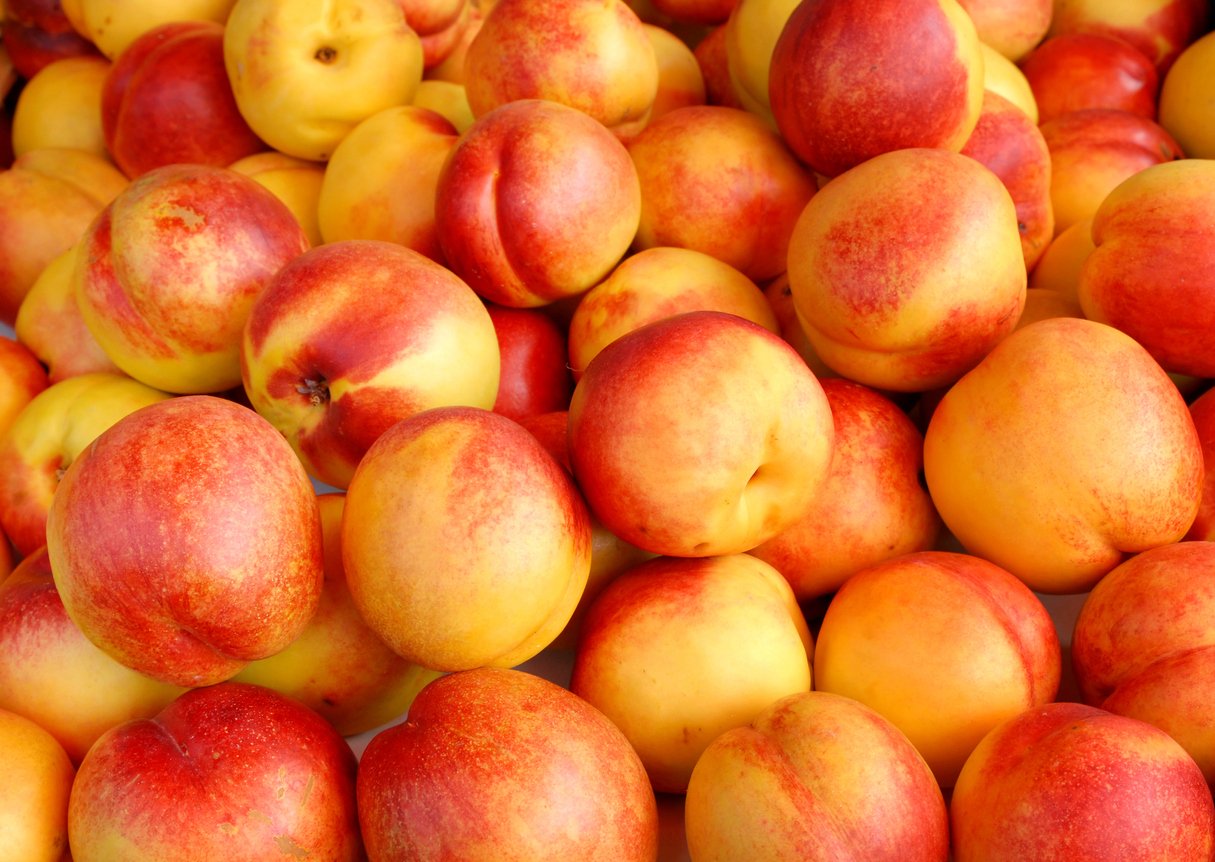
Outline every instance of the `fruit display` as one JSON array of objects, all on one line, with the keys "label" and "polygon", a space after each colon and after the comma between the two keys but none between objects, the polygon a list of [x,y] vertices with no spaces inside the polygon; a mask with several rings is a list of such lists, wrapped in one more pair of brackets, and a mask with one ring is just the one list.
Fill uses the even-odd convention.
[{"label": "fruit display", "polygon": [[1215,845],[1215,4],[1191,0],[0,0],[0,862],[808,862],[1212,862]]}]

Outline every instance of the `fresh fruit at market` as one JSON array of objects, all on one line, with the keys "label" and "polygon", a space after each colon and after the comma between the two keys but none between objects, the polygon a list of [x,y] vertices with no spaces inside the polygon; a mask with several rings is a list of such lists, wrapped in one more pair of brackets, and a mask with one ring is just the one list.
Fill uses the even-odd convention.
[{"label": "fresh fruit at market", "polygon": [[1060,293],[1079,304],[1078,294],[1081,268],[1094,247],[1092,236],[1092,221],[1091,217],[1056,232],[1029,276],[1028,287],[1032,289],[1050,289]]},{"label": "fresh fruit at market", "polygon": [[185,689],[157,681],[118,662],[88,640],[67,614],[55,586],[46,550],[44,546],[24,557],[8,577],[0,581],[0,709],[23,715],[51,733],[77,765],[91,746],[104,732],[128,720],[152,717]]},{"label": "fresh fruit at market", "polygon": [[777,317],[781,337],[795,349],[820,381],[839,376],[836,372],[825,365],[810,343],[804,327],[798,318],[787,273],[772,280],[763,290]]},{"label": "fresh fruit at market", "polygon": [[574,384],[568,357],[566,328],[543,309],[518,309],[489,304],[487,308],[496,333],[500,356],[501,371],[497,395],[491,408],[496,412],[520,422],[530,417],[567,410]]},{"label": "fresh fruit at market", "polygon": [[468,102],[466,90],[463,84],[438,79],[424,78],[417,88],[411,104],[416,107],[429,109],[448,120],[459,134],[465,132],[475,120]]},{"label": "fresh fruit at market", "polygon": [[607,345],[588,366],[575,388],[569,411],[569,455],[574,474],[595,516],[612,532],[629,543],[658,554],[698,557],[745,552],[780,532],[804,514],[827,479],[833,452],[834,426],[821,385],[795,351],[774,333],[736,315],[713,311],[691,311],[643,326]]},{"label": "fresh fruit at market", "polygon": [[1215,105],[1215,34],[1207,33],[1186,47],[1164,77],[1159,96],[1159,121],[1190,157],[1202,159],[1215,159],[1215,121],[1212,116]]},{"label": "fresh fruit at market", "polygon": [[207,21],[224,24],[233,6],[233,0],[69,0],[64,0],[64,10],[76,28],[108,58],[113,61],[132,43],[144,33],[168,23],[178,21]]},{"label": "fresh fruit at market", "polygon": [[46,66],[60,59],[82,56],[100,56],[95,45],[77,30],[64,5],[57,0],[6,0],[0,7],[0,36],[5,54],[11,59],[19,74],[28,81]]},{"label": "fresh fruit at market", "polygon": [[345,738],[365,733],[403,717],[418,690],[440,674],[417,666],[399,657],[364,623],[350,595],[341,556],[341,519],[344,508],[344,495],[332,492],[317,495],[323,533],[325,578],[319,605],[308,624],[293,642],[275,655],[248,663],[232,681],[259,684],[296,699],[323,716]]},{"label": "fresh fruit at market", "polygon": [[472,13],[477,4],[476,0],[398,0],[408,25],[419,37],[423,51],[423,69],[428,70],[436,66],[450,56],[463,37],[472,20]]},{"label": "fresh fruit at market", "polygon": [[1200,766],[1209,783],[1215,779],[1215,748],[1207,731],[1214,714],[1210,705],[1215,687],[1215,641],[1207,621],[1215,602],[1215,542],[1185,541],[1145,551],[1115,568],[1088,594],[1076,618],[1072,639],[1073,663],[1083,701],[1112,712],[1146,721],[1169,733]]},{"label": "fresh fruit at market", "polygon": [[[705,84],[706,104],[738,108],[743,107],[734,90],[729,71],[726,40],[726,25],[718,25],[710,30],[695,46],[694,53]],[[740,5],[749,1],[740,0]]]},{"label": "fresh fruit at market", "polygon": [[301,464],[279,432],[251,409],[212,395],[175,397],[135,411],[108,428],[67,469],[52,500],[47,523],[47,545],[55,582],[68,613],[88,638],[120,662],[157,679],[183,686],[202,686],[230,678],[250,661],[273,655],[296,639],[316,610],[323,584],[322,536],[315,492]]},{"label": "fresh fruit at market", "polygon": [[738,0],[727,21],[718,28],[725,58],[726,81],[729,95],[734,102],[719,100],[715,103],[744,109],[758,117],[771,129],[776,130],[770,99],[770,76],[772,55],[777,42],[793,11],[799,4],[798,0]]},{"label": "fresh fruit at market", "polygon": [[1020,67],[1028,81],[1038,105],[1040,123],[1076,110],[1100,108],[1124,110],[1152,120],[1156,120],[1159,74],[1152,60],[1136,47],[1117,37],[1094,32],[1076,32],[1056,35],[1042,42],[1021,61]]},{"label": "fresh fruit at market", "polygon": [[49,382],[55,383],[76,375],[99,372],[122,373],[99,345],[85,324],[76,299],[74,275],[77,246],[73,246],[49,262],[29,289],[19,307],[13,329],[19,343],[25,345],[44,366]]},{"label": "fresh fruit at market", "polygon": [[33,150],[49,147],[86,150],[104,158],[111,156],[105,140],[100,106],[106,78],[112,66],[109,61],[95,55],[62,58],[50,63],[24,84],[17,99],[12,118],[12,150],[18,156]]},{"label": "fresh fruit at market", "polygon": [[16,862],[61,862],[68,852],[68,802],[75,776],[75,769],[61,746],[51,734],[31,720],[0,708],[0,835],[4,836],[4,854]]},{"label": "fresh fruit at market", "polygon": [[657,14],[665,16],[672,22],[682,24],[719,25],[726,21],[740,0],[650,0],[650,4]]},{"label": "fresh fruit at market", "polygon": [[657,858],[659,827],[655,796],[637,755],[619,729],[589,704],[550,681],[519,670],[481,668],[448,675],[427,685],[414,701],[409,721],[383,730],[369,742],[360,763],[357,784],[359,818],[369,857],[384,862],[438,862],[453,858],[524,862],[648,862]]},{"label": "fresh fruit at market", "polygon": [[410,104],[383,109],[354,126],[335,148],[323,172],[317,204],[317,220],[324,242],[356,239],[390,241],[410,248],[440,263],[444,263],[435,221],[435,193],[442,167],[460,138],[456,129],[444,116]]},{"label": "fresh fruit at market", "polygon": [[568,338],[569,367],[575,378],[580,378],[591,361],[605,346],[623,335],[649,323],[689,311],[711,310],[735,314],[774,332],[778,331],[775,312],[757,284],[734,267],[713,256],[688,248],[656,246],[636,252],[622,261],[609,276],[581,296],[570,319]]},{"label": "fresh fruit at market", "polygon": [[683,794],[699,757],[720,733],[750,723],[776,699],[811,690],[811,657],[814,645],[804,617],[787,582],[770,565],[744,553],[698,559],[660,557],[640,564],[616,577],[601,591],[584,616],[569,686],[571,691],[603,712],[620,728],[640,757],[656,792]]},{"label": "fresh fruit at market", "polygon": [[435,217],[440,247],[451,269],[488,301],[512,307],[536,307],[582,293],[603,278],[629,250],[640,220],[641,200],[637,172],[623,144],[604,125],[579,110],[549,100],[525,99],[507,103],[480,117],[458,140],[442,168],[435,193]]},{"label": "fresh fruit at market", "polygon": [[14,161],[11,167],[0,172],[0,323],[12,326],[24,297],[43,270],[53,259],[75,245],[96,215],[126,187],[128,179],[108,159],[86,151],[57,148],[45,148],[28,152]]},{"label": "fresh fruit at market", "polygon": [[[656,556],[621,539],[610,531],[592,515],[591,522],[591,564],[586,585],[581,594],[578,604],[562,632],[551,645],[554,650],[574,650],[581,633],[582,620],[602,589],[619,575],[636,565]],[[518,421],[540,441],[545,448],[566,470],[570,470],[568,450],[568,410],[564,410],[522,418]]]},{"label": "fresh fruit at market", "polygon": [[1139,862],[1198,862],[1209,858],[1215,845],[1215,814],[1208,786],[1195,762],[1164,732],[1148,724],[1081,704],[1060,702],[1031,709],[999,725],[985,737],[968,760],[954,788],[950,804],[953,857],[957,862],[1064,862],[1079,858],[1132,860]]},{"label": "fresh fruit at market", "polygon": [[542,652],[565,627],[585,586],[590,565],[591,527],[584,501],[567,473],[530,432],[505,416],[477,407],[435,407],[402,420],[381,435],[362,458],[348,488],[341,537],[348,588],[363,619],[397,653],[413,663],[439,671],[465,670],[483,666],[513,667]]},{"label": "fresh fruit at market", "polygon": [[1073,33],[1096,33],[1120,38],[1140,50],[1154,63],[1161,74],[1165,73],[1183,49],[1206,31],[1213,22],[1208,3],[1203,0],[1125,0],[1115,3],[1104,0],[1055,0],[1047,38]]},{"label": "fresh fruit at market", "polygon": [[687,790],[685,817],[688,848],[693,860],[763,859],[778,862],[811,859],[864,859],[870,862],[945,862],[949,857],[948,815],[942,792],[927,764],[902,732],[882,716],[855,700],[824,692],[807,692],[777,700],[749,725],[727,731],[715,739],[696,762]]},{"label": "fresh fruit at market", "polygon": [[1086,592],[1128,556],[1182,539],[1198,511],[1204,472],[1198,437],[1186,404],[1173,381],[1138,342],[1111,326],[1083,319],[1058,318],[1035,323],[1015,331],[942,396],[925,431],[924,464],[927,486],[945,525],[968,551],[997,563],[1043,594]]},{"label": "fresh fruit at market", "polygon": [[1037,124],[1016,105],[997,93],[989,91],[984,94],[983,106],[978,123],[960,153],[975,159],[996,174],[1010,194],[1015,206],[1025,268],[1031,272],[1056,234],[1051,188],[1052,162],[1049,148]]},{"label": "fresh fruit at market", "polygon": [[348,240],[327,243],[300,254],[272,274],[255,298],[247,316],[240,353],[243,387],[251,405],[285,436],[310,475],[328,485],[345,489],[368,448],[393,424],[426,409],[454,404],[491,409],[499,388],[500,356],[493,323],[481,300],[457,276],[422,255],[400,245],[376,240]]},{"label": "fresh fruit at market", "polygon": [[831,178],[877,155],[898,149],[936,147],[956,152],[962,147],[978,120],[983,94],[983,57],[974,24],[956,0],[878,0],[861,5],[848,0],[809,0],[798,5],[789,16],[772,53],[769,76],[769,94],[773,117],[786,143],[813,171]]},{"label": "fresh fruit at market", "polygon": [[830,601],[818,633],[814,660],[815,688],[854,698],[880,713],[903,732],[922,755],[942,787],[952,787],[970,752],[993,726],[1030,708],[1054,701],[1062,674],[1060,643],[1050,614],[1028,587],[1010,573],[981,558],[953,552],[930,551],[900,556],[868,567],[849,578]]},{"label": "fresh fruit at market", "polygon": [[1088,593],[1077,617],[1072,635],[1072,657],[1081,699],[1097,707],[1123,684],[1158,660],[1182,652],[1215,645],[1208,623],[1209,609],[1215,606],[1215,569],[1210,568],[1215,556],[1215,544],[1203,541],[1184,541],[1144,551],[1115,568]]},{"label": "fresh fruit at market", "polygon": [[266,150],[241,158],[227,166],[231,169],[248,176],[269,190],[284,203],[296,218],[307,237],[311,247],[324,242],[319,226],[318,202],[327,165],[291,156],[272,150]]},{"label": "fresh fruit at market", "polygon": [[127,374],[151,386],[176,394],[217,393],[241,385],[240,356],[242,333],[254,299],[281,267],[308,248],[308,241],[295,217],[274,194],[249,177],[226,168],[195,164],[174,164],[155,169],[134,180],[88,225],[79,241],[75,285],[77,300],[88,329],[112,361]]},{"label": "fresh fruit at market", "polygon": [[1083,264],[1077,294],[1086,317],[1115,327],[1131,335],[1167,372],[1215,379],[1215,358],[1210,349],[1212,332],[1215,327],[1215,172],[1215,161],[1192,158],[1154,165],[1128,178],[1103,199],[1094,215],[1091,234],[1095,248]]},{"label": "fresh fruit at market", "polygon": [[119,856],[134,862],[202,862],[219,859],[246,862],[285,857],[354,862],[362,858],[355,799],[356,758],[344,739],[320,716],[298,702],[260,686],[228,682],[187,691],[152,718],[127,722],[105,733],[88,752],[78,770],[68,806],[69,835],[74,862],[107,862]]},{"label": "fresh fruit at market", "polygon": [[[444,45],[445,56],[432,65],[425,64],[426,40],[423,41],[424,55],[424,80],[435,80],[458,84],[462,86],[467,79],[465,64],[468,48],[483,23],[485,15],[492,6],[492,0],[471,0],[467,3],[465,14],[466,20],[461,27],[459,36],[450,46]],[[448,0],[436,0],[442,5]]]},{"label": "fresh fruit at market", "polygon": [[658,88],[650,112],[647,123],[677,108],[706,103],[706,91],[704,77],[693,50],[687,43],[665,28],[651,24],[645,23],[643,28],[654,50],[658,66]]},{"label": "fresh fruit at market", "polygon": [[985,43],[981,43],[980,47],[984,58],[984,88],[986,92],[993,92],[1003,97],[1015,105],[1036,125],[1039,121],[1039,112],[1033,91],[1024,74],[1016,64]]},{"label": "fresh fruit at market", "polygon": [[497,0],[469,46],[465,62],[465,87],[474,116],[480,117],[505,104],[518,100],[543,99],[577,109],[618,134],[631,135],[646,124],[658,91],[659,79],[657,57],[640,19],[624,0],[551,0],[541,4],[528,0]]},{"label": "fresh fruit at market", "polygon": [[1198,433],[1204,460],[1204,470],[1205,476],[1199,511],[1185,538],[1197,540],[1215,541],[1215,393],[1209,389],[1190,400],[1189,406],[1190,412]]},{"label": "fresh fruit at market", "polygon": [[116,164],[132,179],[164,165],[187,163],[224,167],[237,160],[268,148],[251,129],[238,110],[224,62],[225,25],[212,21],[173,21],[144,32],[116,57],[105,79],[100,106],[105,145]]},{"label": "fresh fruit at market", "polygon": [[1039,320],[1060,317],[1084,318],[1084,315],[1077,299],[1060,291],[1046,288],[1029,288],[1026,292],[1026,302],[1016,327],[1021,328]]},{"label": "fresh fruit at market", "polygon": [[778,135],[755,116],[739,109],[716,106],[693,106],[672,111],[659,118],[629,142],[628,149],[641,183],[641,213],[634,246],[638,250],[661,247],[687,248],[715,257],[756,281],[765,281],[785,271],[789,236],[802,209],[815,193],[815,179],[795,158]]},{"label": "fresh fruit at market", "polygon": [[50,382],[45,368],[39,363],[38,358],[27,346],[10,338],[0,339],[0,440],[2,440],[8,429],[32,399],[47,388]]},{"label": "fresh fruit at market", "polygon": [[1092,108],[1069,112],[1042,123],[1039,127],[1051,154],[1051,197],[1056,234],[1076,223],[1092,217],[1106,197],[1123,181],[1148,167],[1184,158],[1184,154],[1175,140],[1157,123],[1140,115],[1118,109]]},{"label": "fresh fruit at market", "polygon": [[797,521],[750,553],[779,569],[801,601],[834,594],[851,575],[887,559],[935,547],[941,531],[941,521],[921,480],[923,436],[907,414],[888,396],[842,377],[821,379],[835,427],[835,447],[829,476],[808,511]]},{"label": "fresh fruit at market", "polygon": [[[811,344],[824,363],[843,376],[879,389],[912,392],[948,386],[976,364],[1013,329],[1023,306],[1027,278],[1015,202],[1000,178],[978,160],[939,148],[906,148],[878,155],[825,185],[805,207],[790,237],[788,278],[797,312]],[[932,201],[933,218],[924,218],[925,202]]]},{"label": "fresh fruit at market", "polygon": [[46,518],[61,475],[101,433],[135,410],[167,399],[169,395],[123,375],[104,371],[70,377],[52,384],[32,399],[13,421],[0,439],[0,525],[20,555],[27,555],[46,544]]},{"label": "fresh fruit at market", "polygon": [[1019,61],[1042,41],[1049,29],[1054,5],[1051,0],[959,0],[960,4],[974,23],[979,39],[1010,60]]},{"label": "fresh fruit at market", "polygon": [[342,0],[321,4],[307,0],[228,0],[231,9],[224,28],[223,51],[227,72],[239,111],[253,131],[273,149],[301,158],[325,162],[341,139],[360,121],[385,108],[409,104],[423,74],[423,46],[416,32],[408,25],[399,0]]}]

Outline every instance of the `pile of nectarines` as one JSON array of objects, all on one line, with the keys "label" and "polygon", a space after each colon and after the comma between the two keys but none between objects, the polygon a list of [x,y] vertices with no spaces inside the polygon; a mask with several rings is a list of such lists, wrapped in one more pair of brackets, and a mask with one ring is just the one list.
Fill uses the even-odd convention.
[{"label": "pile of nectarines", "polygon": [[1215,860],[1215,8],[1196,0],[0,0],[0,862],[260,862],[264,860],[560,862],[854,860],[859,862]]}]

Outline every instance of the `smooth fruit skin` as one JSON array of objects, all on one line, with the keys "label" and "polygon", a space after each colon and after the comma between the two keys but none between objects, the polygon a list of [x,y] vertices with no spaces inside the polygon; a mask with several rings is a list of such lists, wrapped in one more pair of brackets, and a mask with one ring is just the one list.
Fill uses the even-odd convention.
[{"label": "smooth fruit skin", "polygon": [[47,371],[40,363],[36,354],[26,345],[20,341],[7,338],[0,341],[0,381],[4,382],[0,389],[0,436],[4,435],[10,426],[34,397],[46,389],[50,383]]},{"label": "smooth fruit skin", "polygon": [[[847,580],[829,603],[817,636],[814,668],[816,689],[852,697],[880,713],[906,734],[932,769],[941,787],[951,787],[967,757],[983,736],[997,724],[1028,708],[1053,701],[1061,679],[1061,649],[1051,617],[1039,599],[1012,574],[981,558],[953,552],[929,551],[898,556],[860,571]],[[904,617],[918,621],[913,626],[903,623]]]},{"label": "smooth fruit skin", "polygon": [[567,409],[574,385],[568,353],[565,327],[542,309],[516,309],[486,304],[496,332],[501,359],[501,370],[497,395],[492,410],[517,421],[522,421],[532,417]]},{"label": "smooth fruit skin", "polygon": [[108,356],[127,374],[151,386],[176,394],[216,393],[240,386],[240,339],[253,301],[269,279],[286,263],[309,248],[307,237],[289,209],[274,194],[247,176],[226,168],[195,164],[172,164],[151,170],[130,183],[91,223],[81,238],[74,277],[77,300],[86,325]]},{"label": "smooth fruit skin", "polygon": [[281,434],[250,408],[213,396],[176,397],[137,410],[109,428],[72,463],[56,491],[47,517],[47,545],[56,584],[68,613],[91,640],[122,663],[163,681],[185,686],[208,685],[231,677],[249,661],[281,651],[299,634],[316,609],[323,583],[322,534],[315,493],[305,471]]},{"label": "smooth fruit skin", "polygon": [[709,104],[676,109],[655,120],[628,143],[628,151],[637,170],[641,188],[641,216],[634,245],[635,251],[671,246],[705,253],[735,268],[753,280],[763,281],[780,275],[786,268],[789,237],[797,218],[816,189],[813,175],[799,162],[778,134],[753,114],[739,109]]},{"label": "smooth fruit skin", "polygon": [[441,250],[450,267],[486,300],[511,307],[537,307],[584,292],[604,277],[625,255],[637,232],[642,205],[637,173],[625,147],[605,126],[575,108],[539,98],[509,102],[479,117],[461,137],[444,164],[436,187],[435,220]]},{"label": "smooth fruit skin", "polygon": [[716,311],[691,311],[648,324],[613,341],[589,364],[574,390],[569,412],[569,447],[572,469],[593,512],[614,534],[642,549],[675,556],[709,556],[747,551],[776,534],[803,514],[826,479],[834,443],[834,429],[821,385],[793,348],[772,332],[739,316]]},{"label": "smooth fruit skin", "polygon": [[102,349],[85,324],[76,299],[74,277],[77,246],[73,245],[49,262],[27,292],[19,307],[13,329],[18,341],[30,349],[45,368],[46,379],[54,383],[76,375],[97,372],[122,373]]},{"label": "smooth fruit skin", "polygon": [[82,150],[42,147],[16,158],[8,169],[0,172],[0,293],[0,322],[12,326],[25,295],[48,264],[73,246],[100,211],[126,187],[128,180],[120,170],[102,156]]},{"label": "smooth fruit skin", "polygon": [[[797,314],[816,353],[837,373],[878,389],[905,392],[945,387],[971,369],[1013,329],[1024,303],[1027,277],[1015,203],[1003,181],[979,160],[943,149],[907,148],[876,155],[822,187],[802,211],[789,242],[788,277]],[[925,218],[926,201],[932,201],[932,218]]]},{"label": "smooth fruit skin", "polygon": [[1012,61],[1019,61],[1042,41],[1049,29],[1054,5],[1052,0],[960,0],[961,5],[974,22],[979,39]]},{"label": "smooth fruit skin", "polygon": [[559,0],[537,3],[527,0],[497,0],[469,46],[465,62],[466,88],[473,115],[479,117],[508,102],[524,99],[546,99],[581,111],[619,134],[645,126],[657,95],[659,83],[658,59],[637,13],[623,0]]},{"label": "smooth fruit skin", "polygon": [[944,862],[949,856],[948,815],[942,792],[930,769],[903,733],[881,715],[853,699],[824,692],[809,692],[778,699],[748,726],[727,731],[713,741],[697,761],[686,793],[685,822],[690,857],[698,862],[730,862],[742,859],[762,859],[774,862],[817,859],[905,862]]},{"label": "smooth fruit skin", "polygon": [[776,699],[811,690],[814,644],[805,619],[787,582],[769,565],[744,553],[704,558],[657,557],[621,573],[603,588],[583,618],[569,688],[609,716],[634,745],[657,792],[684,793],[698,757],[719,734],[750,722]]},{"label": "smooth fruit skin", "polygon": [[1051,199],[1054,212],[1056,234],[1081,221],[1093,217],[1106,198],[1119,184],[1147,168],[1185,158],[1182,149],[1161,125],[1145,117],[1117,108],[1088,108],[1069,112],[1041,123],[1039,127],[1051,153]]},{"label": "smooth fruit skin", "polygon": [[1054,211],[1051,196],[1051,160],[1049,148],[1036,122],[1003,96],[989,91],[985,93],[982,112],[974,131],[960,152],[981,162],[999,177],[1013,198],[1026,271],[1032,271],[1045,252],[1055,234]]},{"label": "smooth fruit skin", "polygon": [[1202,495],[1199,511],[1186,536],[1187,539],[1198,540],[1215,541],[1215,392],[1209,390],[1190,401],[1189,410],[1198,432],[1204,460],[1204,479]]},{"label": "smooth fruit skin", "polygon": [[590,569],[591,525],[584,501],[567,473],[533,435],[513,420],[484,408],[439,406],[400,421],[378,438],[361,461],[347,491],[341,538],[343,561],[352,598],[366,622],[397,653],[412,662],[439,671],[465,670],[485,665],[513,667],[539,653],[561,632],[575,609]]},{"label": "smooth fruit skin", "polygon": [[1088,705],[1098,706],[1127,682],[1146,670],[1155,662],[1188,651],[1215,646],[1215,628],[1209,623],[1215,604],[1215,544],[1204,541],[1184,541],[1144,551],[1115,568],[1093,588],[1082,605],[1072,633],[1072,660],[1081,697]]},{"label": "smooth fruit skin", "polygon": [[252,130],[272,148],[303,159],[326,161],[344,136],[359,122],[381,110],[410,103],[423,74],[424,52],[419,35],[408,25],[402,4],[394,0],[340,0],[331,3],[314,0],[235,0],[225,23],[223,45],[224,62],[238,109]]},{"label": "smooth fruit skin", "polygon": [[1087,317],[1118,328],[1137,340],[1167,372],[1207,378],[1215,376],[1215,358],[1210,351],[1210,336],[1215,321],[1215,160],[1191,158],[1154,165],[1124,180],[1107,195],[1094,214],[1091,234],[1095,247],[1081,269],[1077,295]]},{"label": "smooth fruit skin", "polygon": [[1179,143],[1186,154],[1192,158],[1215,159],[1215,123],[1212,119],[1215,106],[1215,36],[1208,34],[1196,40],[1185,48],[1164,76],[1159,95],[1159,122]]},{"label": "smooth fruit skin", "polygon": [[325,242],[355,239],[381,240],[398,243],[421,253],[439,263],[443,263],[435,222],[435,191],[442,168],[460,136],[449,120],[433,111],[411,104],[382,109],[354,126],[338,144],[324,167],[316,209],[318,226]]},{"label": "smooth fruit skin", "polygon": [[925,431],[924,456],[926,483],[945,524],[966,549],[1007,569],[1040,593],[1086,592],[1129,555],[1181,539],[1196,516],[1202,491],[1203,459],[1195,427],[1176,385],[1141,345],[1111,326],[1086,319],[1058,318],[1035,322],[1012,333],[941,398]]},{"label": "smooth fruit skin", "polygon": [[1118,38],[1131,44],[1148,56],[1162,75],[1166,74],[1182,50],[1206,31],[1211,23],[1209,4],[1201,0],[1121,0],[1117,3],[1106,0],[1054,0],[1051,23],[1047,38],[1069,33],[1097,33]]},{"label": "smooth fruit skin", "polygon": [[1092,108],[1110,108],[1126,110],[1149,119],[1156,119],[1160,77],[1154,64],[1143,52],[1120,38],[1098,33],[1078,32],[1056,35],[1042,42],[1021,61],[1020,66],[1033,92],[1039,111],[1039,122],[1046,122],[1071,111]]},{"label": "smooth fruit skin", "polygon": [[344,739],[321,717],[298,702],[260,686],[227,682],[186,692],[151,719],[130,721],[109,731],[95,743],[79,767],[69,803],[69,833],[75,862],[108,862],[118,858],[134,862],[201,862],[218,859],[246,862],[283,858],[312,858],[349,862],[362,858],[355,801],[356,758]]},{"label": "smooth fruit skin", "polygon": [[91,746],[104,733],[127,720],[152,717],[186,689],[159,682],[122,665],[89,641],[67,614],[56,589],[45,546],[22,558],[9,576],[0,581],[0,708],[26,716],[54,735],[74,763],[79,764]]},{"label": "smooth fruit skin", "polygon": [[262,685],[297,699],[320,714],[342,735],[348,737],[364,733],[403,716],[416,693],[439,673],[411,664],[394,653],[363,620],[351,598],[341,560],[340,530],[345,495],[338,492],[319,493],[317,500],[322,522],[325,559],[325,582],[320,601],[307,626],[293,642],[275,655],[249,663],[232,680]]},{"label": "smooth fruit skin", "polygon": [[101,96],[101,118],[106,148],[118,166],[132,179],[163,165],[186,162],[225,166],[238,159],[267,149],[267,145],[250,129],[237,108],[223,60],[224,24],[212,21],[174,21],[142,34],[114,61],[106,77]]},{"label": "smooth fruit skin", "polygon": [[1060,702],[1031,709],[993,729],[977,747],[963,769],[951,796],[951,829],[956,862],[1024,862],[1070,862],[1077,859],[1117,859],[1150,862],[1201,862],[1210,858],[1215,844],[1215,814],[1210,791],[1197,765],[1173,739],[1152,725],[1081,704]]},{"label": "smooth fruit skin", "polygon": [[456,404],[491,408],[499,388],[500,358],[493,322],[480,299],[458,276],[415,251],[383,240],[345,240],[326,243],[299,255],[274,273],[254,300],[243,330],[240,357],[242,383],[252,406],[285,436],[312,477],[338,488],[347,487],[362,457],[379,436],[395,423],[425,409]]},{"label": "smooth fruit skin", "polygon": [[600,711],[552,682],[518,670],[482,668],[446,675],[419,692],[406,722],[383,731],[370,741],[359,764],[358,789],[360,823],[370,857],[378,862],[442,862],[455,858],[477,862],[654,862],[658,853],[658,816],[654,793],[637,756],[621,732]]},{"label": "smooth fruit skin", "polygon": [[938,147],[957,152],[965,142],[978,120],[983,92],[983,59],[974,24],[956,0],[866,0],[812,0],[795,7],[777,41],[771,59],[769,94],[775,123],[792,150],[815,172],[831,178],[882,152],[915,147]]},{"label": "smooth fruit skin", "polygon": [[619,264],[608,277],[581,296],[570,319],[568,330],[568,363],[575,378],[580,377],[590,362],[607,344],[642,325],[680,313],[697,310],[714,310],[736,314],[774,332],[778,331],[776,316],[770,304],[756,283],[731,265],[711,255],[688,248],[661,246],[637,251]]},{"label": "smooth fruit skin", "polygon": [[31,400],[0,440],[0,525],[20,555],[29,554],[46,544],[46,519],[60,476],[97,436],[122,418],[140,408],[166,400],[169,395],[118,373],[97,372],[71,377],[53,384]]},{"label": "smooth fruit skin", "polygon": [[3,842],[0,852],[6,860],[17,862],[61,862],[68,853],[68,802],[76,771],[64,750],[51,734],[34,722],[18,714],[0,708],[0,836]]},{"label": "smooth fruit skin", "polygon": [[838,376],[821,380],[833,417],[836,435],[830,476],[804,517],[749,553],[775,566],[790,583],[800,601],[833,594],[851,576],[869,566],[908,553],[933,549],[941,531],[941,521],[921,480],[923,435],[906,413],[885,394]]}]

